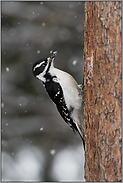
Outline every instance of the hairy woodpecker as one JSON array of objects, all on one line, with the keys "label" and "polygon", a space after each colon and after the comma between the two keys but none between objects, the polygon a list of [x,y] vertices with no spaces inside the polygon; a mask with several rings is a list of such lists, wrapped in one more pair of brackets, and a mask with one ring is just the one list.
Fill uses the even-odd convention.
[{"label": "hairy woodpecker", "polygon": [[81,85],[78,85],[74,78],[69,74],[65,72],[54,67],[53,62],[56,55],[57,55],[57,51],[54,51],[51,56],[48,57],[44,59],[39,60],[35,62],[32,68],[33,73],[36,78],[42,81],[45,88],[50,97],[55,104],[60,114],[64,120],[73,130],[75,132],[77,131],[82,139],[84,147],[85,148],[84,136],[84,132],[83,128],[81,124],[81,113],[82,93],[82,89]]}]

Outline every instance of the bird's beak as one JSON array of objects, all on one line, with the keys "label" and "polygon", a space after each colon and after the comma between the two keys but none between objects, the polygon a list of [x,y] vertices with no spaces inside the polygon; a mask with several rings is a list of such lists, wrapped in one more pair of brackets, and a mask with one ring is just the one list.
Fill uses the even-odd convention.
[{"label": "bird's beak", "polygon": [[49,57],[52,59],[57,55],[58,51],[54,51],[52,55]]},{"label": "bird's beak", "polygon": [[52,55],[51,56],[47,58],[47,62],[52,62],[57,54],[58,52],[59,51],[54,51]]}]

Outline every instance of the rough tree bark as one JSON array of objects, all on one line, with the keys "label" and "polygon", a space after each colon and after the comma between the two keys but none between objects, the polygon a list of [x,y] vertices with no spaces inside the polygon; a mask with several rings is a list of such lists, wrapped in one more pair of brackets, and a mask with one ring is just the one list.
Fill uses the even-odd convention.
[{"label": "rough tree bark", "polygon": [[85,177],[86,181],[91,182],[109,181],[111,182],[116,181],[114,182],[122,181],[122,159],[121,155],[122,151],[122,118],[121,114],[122,110],[122,72],[121,74],[122,66],[122,34],[121,30],[122,8],[122,2],[108,1],[98,2],[100,1],[89,1],[85,3],[85,31],[84,54],[84,116],[85,138]]}]

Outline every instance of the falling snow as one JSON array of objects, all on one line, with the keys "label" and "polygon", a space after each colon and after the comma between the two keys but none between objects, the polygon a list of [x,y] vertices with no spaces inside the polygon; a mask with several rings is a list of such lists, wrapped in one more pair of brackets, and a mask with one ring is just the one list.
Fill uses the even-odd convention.
[{"label": "falling snow", "polygon": [[10,68],[9,70],[9,67],[6,67],[6,71],[9,72]]},{"label": "falling snow", "polygon": [[56,153],[56,152],[53,148],[51,151],[50,149],[50,154],[53,155],[57,154]]},{"label": "falling snow", "polygon": [[1,103],[1,104],[2,109],[5,105],[4,103]]},{"label": "falling snow", "polygon": [[42,128],[41,126],[40,131],[43,131],[43,127]]},{"label": "falling snow", "polygon": [[73,63],[73,65],[76,65],[77,64],[77,60],[74,60]]},{"label": "falling snow", "polygon": [[40,50],[37,50],[37,54],[41,53],[40,52]]}]

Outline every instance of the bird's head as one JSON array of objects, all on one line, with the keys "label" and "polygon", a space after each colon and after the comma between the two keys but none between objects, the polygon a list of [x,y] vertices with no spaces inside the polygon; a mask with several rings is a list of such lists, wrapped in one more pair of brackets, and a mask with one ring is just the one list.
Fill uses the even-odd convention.
[{"label": "bird's head", "polygon": [[52,66],[53,68],[53,63],[54,59],[58,52],[59,51],[53,51],[51,56],[44,59],[39,60],[34,63],[32,69],[32,71],[35,77],[43,81],[44,80],[44,76],[48,73],[51,68]]}]

